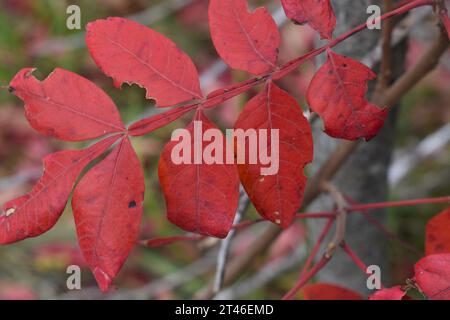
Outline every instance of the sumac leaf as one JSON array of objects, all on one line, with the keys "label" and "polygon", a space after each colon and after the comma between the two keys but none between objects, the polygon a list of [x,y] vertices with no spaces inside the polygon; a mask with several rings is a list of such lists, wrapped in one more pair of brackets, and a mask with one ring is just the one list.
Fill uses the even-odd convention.
[{"label": "sumac leaf", "polygon": [[322,39],[326,39],[331,40],[336,23],[336,19],[330,0],[281,0],[281,2],[287,17],[295,22],[295,23],[302,24],[308,23],[311,27],[320,33]]},{"label": "sumac leaf", "polygon": [[92,168],[81,180],[75,189],[72,201],[72,206],[75,219],[79,245],[86,260],[93,273],[100,288],[104,292],[108,290],[113,280],[125,261],[137,238],[143,209],[144,189],[144,178],[140,162],[135,153],[128,138],[124,138],[106,158]]},{"label": "sumac leaf", "polygon": [[449,207],[428,221],[426,228],[426,240],[425,247],[426,255],[441,253],[450,253],[450,207]]},{"label": "sumac leaf", "polygon": [[45,80],[40,81],[32,75],[34,68],[24,68],[17,73],[10,83],[13,93],[25,102],[25,115],[31,126],[44,135],[53,136],[66,141],[78,141],[96,138],[110,133],[121,132],[125,130],[118,111],[113,101],[103,91],[90,81],[74,73],[57,67]]},{"label": "sumac leaf", "polygon": [[350,140],[355,140],[363,137],[368,141],[376,135],[383,125],[388,113],[388,108],[382,109],[368,102],[365,97],[367,89],[367,81],[377,77],[368,67],[353,59],[340,55],[328,50],[326,63],[317,71],[310,84],[307,93],[307,100],[312,111],[317,112],[324,122],[325,132],[332,137]]},{"label": "sumac leaf", "polygon": [[57,152],[49,155],[44,158],[44,171],[43,175],[29,193],[25,195],[8,202],[3,205],[3,211],[0,217],[0,244],[6,244],[37,236],[51,229],[57,221],[64,210],[70,193],[77,177],[88,163],[103,153],[120,136],[113,136],[103,140],[88,148],[83,150],[69,150]]},{"label": "sumac leaf", "polygon": [[322,283],[316,283],[307,285],[302,289],[302,293],[304,300],[363,300],[363,297],[358,293],[351,290],[334,284]]},{"label": "sumac leaf", "polygon": [[[203,115],[201,111],[197,111],[193,121],[187,127],[191,141],[183,141],[191,147],[190,164],[183,163],[175,164],[172,158],[173,149],[183,140],[188,138],[184,136],[178,141],[171,141],[165,146],[160,158],[158,170],[159,178],[166,203],[168,219],[174,224],[187,231],[209,236],[224,238],[231,228],[237,207],[239,194],[239,181],[235,164],[226,164],[225,137],[220,133],[220,139],[224,149],[217,152],[223,152],[223,162],[207,164],[202,160],[200,164],[196,164],[195,157],[196,150],[204,150],[211,142],[195,140],[194,121],[200,121],[202,126],[198,131],[201,138],[207,129],[217,129],[212,122]],[[197,148],[194,146],[197,141]]]},{"label": "sumac leaf", "polygon": [[243,0],[211,0],[209,7],[209,21],[211,37],[218,53],[225,62],[234,69],[244,70],[250,73],[257,75],[275,69],[278,52],[278,47],[280,43],[280,36],[276,24],[268,11],[264,8],[258,8],[253,13],[249,13],[247,7],[247,1]]},{"label": "sumac leaf", "polygon": [[385,288],[377,291],[369,297],[369,300],[401,300],[405,297],[406,293],[406,292],[401,289],[401,286],[395,286],[391,288]]},{"label": "sumac leaf", "polygon": [[124,82],[130,84],[134,83],[147,89],[146,98],[154,98],[160,107],[174,105],[178,103],[194,99],[202,98],[197,70],[190,58],[175,45],[172,41],[148,27],[127,19],[115,17],[111,17],[105,20],[97,20],[87,25],[86,42],[92,57],[101,70],[107,75],[113,78],[116,86],[120,86]]},{"label": "sumac leaf", "polygon": [[[313,146],[311,130],[308,121],[303,115],[302,110],[294,98],[270,81],[261,93],[254,97],[246,104],[235,125],[235,129],[249,130],[254,129],[258,132],[262,130],[267,130],[267,149],[259,147],[258,153],[265,152],[270,156],[274,151],[271,144],[271,129],[278,129],[279,139],[279,154],[273,156],[279,156],[279,168],[277,173],[269,175],[261,175],[261,168],[269,167],[259,160],[252,165],[248,158],[244,164],[237,164],[241,182],[255,207],[264,218],[280,225],[285,228],[290,225],[296,212],[300,208],[307,179],[303,172],[304,166],[313,160]],[[248,151],[250,143],[246,143],[246,155],[250,155],[252,151]]]},{"label": "sumac leaf", "polygon": [[415,272],[415,280],[421,291],[431,300],[450,300],[450,254],[433,254],[435,255],[430,255],[423,258],[416,263],[414,268]]}]

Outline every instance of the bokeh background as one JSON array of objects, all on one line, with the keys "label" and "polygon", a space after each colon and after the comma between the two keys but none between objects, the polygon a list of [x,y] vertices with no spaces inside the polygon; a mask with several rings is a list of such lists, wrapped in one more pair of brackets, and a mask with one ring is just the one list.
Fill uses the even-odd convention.
[{"label": "bokeh background", "polygon": [[[35,75],[42,80],[56,67],[65,68],[88,78],[108,93],[116,103],[125,122],[129,123],[156,112],[152,102],[144,99],[145,91],[137,86],[125,86],[120,90],[113,87],[112,80],[101,73],[92,60],[84,43],[84,27],[87,22],[110,16],[128,17],[147,25],[175,41],[180,48],[189,54],[200,72],[203,90],[207,92],[247,77],[246,73],[228,70],[219,59],[210,41],[207,17],[208,0],[169,0],[163,1],[127,0],[69,1],[43,0],[0,0],[0,86],[6,86],[14,75],[23,67],[37,67]],[[44,235],[0,248],[0,299],[120,298],[141,298],[156,299],[196,297],[210,282],[214,274],[217,241],[185,242],[152,249],[137,245],[116,280],[117,290],[105,296],[100,294],[77,246],[73,220],[69,206],[55,227]],[[402,103],[396,135],[395,156],[389,172],[391,200],[447,195],[450,188],[450,55],[446,53],[440,65],[406,96]],[[42,172],[42,157],[57,150],[79,148],[87,145],[82,143],[68,143],[41,136],[29,126],[23,114],[23,103],[4,89],[0,91],[0,204],[29,191]],[[157,165],[160,152],[174,128],[181,127],[191,119],[187,116],[144,137],[134,139],[133,143],[144,166],[147,187],[144,210],[140,239],[184,234],[166,220],[164,203],[157,178]],[[417,252],[393,241],[389,251],[393,283],[403,283],[405,278],[411,276],[412,266],[423,251],[425,223],[443,207],[429,205],[417,207],[390,208],[387,228],[412,245]],[[307,27],[296,26],[285,19],[279,1],[250,1],[251,5],[264,4],[273,12],[280,27],[283,42],[280,51],[280,63],[285,62],[314,48],[315,34]],[[250,272],[253,276],[262,270],[269,273],[295,252],[298,247],[307,244],[308,230],[301,222],[297,222],[278,239]],[[301,266],[302,256],[285,270],[268,278],[261,274],[260,283],[249,283],[253,288],[240,297],[247,298],[278,298],[291,288]],[[280,81],[280,86],[289,91],[307,111],[305,92],[316,67],[312,60]],[[223,104],[208,114],[222,128],[231,128],[243,105],[256,91],[250,91]],[[425,14],[420,29],[411,31],[406,67],[413,65],[429,43],[426,26],[433,28],[435,21]],[[231,254],[245,254],[246,246],[258,237],[262,225],[256,225],[238,233]],[[82,291],[68,292],[66,285],[66,267],[72,263],[82,266]],[[82,30],[68,30],[66,26],[66,7],[75,3],[81,7]],[[256,219],[257,215],[251,207],[245,219]]]}]

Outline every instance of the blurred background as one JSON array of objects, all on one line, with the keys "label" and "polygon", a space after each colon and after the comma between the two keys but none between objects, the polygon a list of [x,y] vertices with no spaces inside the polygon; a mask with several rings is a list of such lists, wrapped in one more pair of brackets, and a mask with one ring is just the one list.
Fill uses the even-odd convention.
[{"label": "blurred background", "polygon": [[[137,86],[125,86],[120,90],[113,87],[112,80],[101,73],[92,60],[84,43],[84,27],[87,22],[110,16],[127,17],[149,26],[170,38],[192,58],[199,71],[203,90],[208,92],[249,76],[243,72],[230,71],[218,58],[209,36],[207,13],[208,0],[167,0],[163,1],[127,0],[69,1],[43,0],[0,0],[0,86],[5,86],[22,67],[37,67],[36,76],[43,80],[56,66],[67,69],[90,79],[110,95],[118,107],[126,124],[157,112],[151,102],[144,99],[145,91]],[[129,298],[162,299],[196,297],[210,282],[214,275],[218,241],[210,239],[197,242],[185,242],[152,249],[137,245],[115,282],[118,290],[107,295],[100,294],[77,246],[74,224],[69,205],[57,225],[44,235],[0,248],[0,299]],[[389,169],[389,198],[394,200],[448,195],[450,187],[450,55],[447,51],[440,65],[406,96],[399,111],[393,159]],[[21,101],[6,90],[0,90],[0,204],[28,192],[42,173],[42,157],[57,150],[84,147],[83,143],[68,143],[40,136],[26,122]],[[256,267],[241,280],[246,290],[234,292],[232,298],[278,299],[291,288],[298,275],[305,252],[298,249],[307,244],[308,230],[301,222],[295,222],[256,263]],[[140,239],[184,234],[166,220],[164,203],[157,178],[157,165],[160,152],[174,128],[181,127],[190,120],[189,115],[144,137],[132,139],[144,167],[146,179],[145,209]],[[425,223],[443,206],[425,206],[389,209],[387,228],[416,248],[416,252],[394,241],[390,245],[388,254],[393,283],[403,283],[405,278],[410,277],[413,265],[423,251]],[[286,20],[279,1],[250,1],[252,6],[267,5],[279,25],[283,43],[280,49],[280,64],[312,49],[315,43],[315,34],[310,28],[297,26]],[[410,27],[406,68],[414,63],[429,44],[428,28],[434,31],[435,21],[428,12],[423,12],[417,24],[420,28]],[[280,85],[294,96],[306,111],[305,92],[316,67],[315,61],[309,61],[280,81]],[[252,90],[221,105],[208,115],[222,128],[232,128],[242,106],[256,92]],[[264,222],[238,233],[232,247],[232,254],[245,254],[246,246],[258,238]],[[72,263],[82,267],[82,290],[71,292],[66,288],[66,267]],[[66,7],[76,3],[81,9],[82,30],[67,30],[66,25]],[[245,219],[257,219],[256,213],[251,206]]]}]

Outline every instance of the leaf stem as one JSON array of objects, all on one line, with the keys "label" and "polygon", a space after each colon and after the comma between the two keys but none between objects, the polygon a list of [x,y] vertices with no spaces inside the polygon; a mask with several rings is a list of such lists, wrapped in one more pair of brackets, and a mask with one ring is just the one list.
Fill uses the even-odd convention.
[{"label": "leaf stem", "polygon": [[368,204],[355,204],[346,209],[350,212],[357,211],[362,211],[370,209],[374,209],[391,207],[408,206],[412,206],[424,204],[448,203],[450,204],[450,196],[444,196],[446,197],[428,198],[421,199],[405,200],[397,201],[383,202]]},{"label": "leaf stem", "polygon": [[341,246],[344,251],[353,261],[364,274],[366,274],[367,270],[367,266],[366,265],[358,256],[348,245],[347,243],[343,242],[341,245]]},{"label": "leaf stem", "polygon": [[331,257],[328,257],[324,254],[320,260],[304,275],[288,293],[282,297],[282,300],[290,300],[294,298],[294,297],[300,289],[324,267],[331,259]]},{"label": "leaf stem", "polygon": [[310,267],[312,263],[316,257],[319,250],[325,238],[328,234],[333,224],[334,220],[334,219],[329,218],[327,222],[320,234],[309,256],[308,257],[300,274],[299,280],[304,276]]}]

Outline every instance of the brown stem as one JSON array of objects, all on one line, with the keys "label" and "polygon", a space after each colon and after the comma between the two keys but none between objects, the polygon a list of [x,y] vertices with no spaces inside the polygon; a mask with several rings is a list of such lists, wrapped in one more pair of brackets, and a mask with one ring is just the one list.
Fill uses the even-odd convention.
[{"label": "brown stem", "polygon": [[330,257],[334,254],[335,250],[344,240],[346,228],[347,212],[347,202],[344,197],[342,193],[331,183],[325,180],[321,185],[321,189],[329,193],[333,198],[337,207],[336,226],[336,230],[333,238],[330,243],[328,243],[326,254],[327,257]]},{"label": "brown stem", "polygon": [[440,58],[446,51],[449,45],[449,40],[446,33],[442,31],[437,39],[427,51],[420,59],[413,68],[408,71],[393,84],[384,94],[380,101],[380,105],[391,106],[397,104],[404,95],[433,69],[437,66]]},{"label": "brown stem", "polygon": [[[391,69],[392,59],[391,48],[392,34],[395,24],[393,20],[389,19],[384,22],[382,33],[382,56],[380,64],[380,74],[378,78],[377,84],[375,88],[375,96],[381,96],[381,91],[385,89],[389,86],[391,77]],[[392,0],[384,0],[384,7],[385,11],[390,11],[393,7]]]}]

